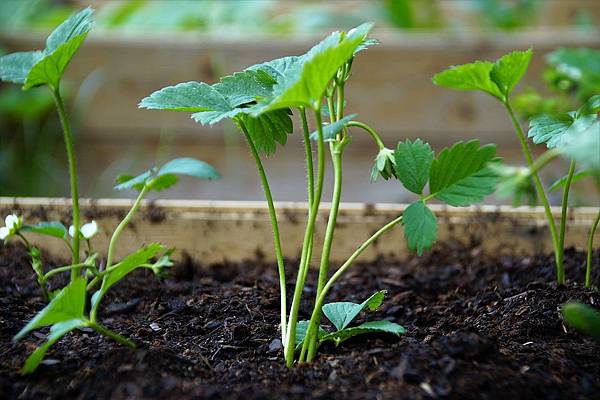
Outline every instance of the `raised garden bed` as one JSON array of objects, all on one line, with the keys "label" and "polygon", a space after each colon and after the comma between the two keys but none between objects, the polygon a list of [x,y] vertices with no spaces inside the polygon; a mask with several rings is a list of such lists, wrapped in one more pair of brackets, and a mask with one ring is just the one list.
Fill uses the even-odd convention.
[{"label": "raised garden bed", "polygon": [[[593,398],[600,388],[600,366],[597,362],[598,344],[564,327],[558,307],[572,298],[597,305],[600,300],[598,291],[581,289],[585,255],[575,248],[585,246],[585,235],[598,209],[572,209],[569,229],[566,271],[570,287],[557,290],[553,282],[554,268],[541,210],[494,207],[436,210],[440,226],[437,249],[421,258],[407,255],[400,228],[392,231],[356,264],[329,296],[333,300],[360,300],[376,289],[387,289],[389,299],[377,313],[379,317],[394,319],[409,330],[403,337],[359,337],[337,348],[324,346],[314,366],[286,370],[277,337],[278,299],[276,267],[272,261],[270,230],[266,209],[260,204],[161,201],[147,204],[123,236],[120,254],[136,244],[162,239],[180,247],[172,277],[162,282],[140,271],[120,284],[109,297],[102,318],[109,327],[132,338],[139,346],[133,351],[96,335],[83,333],[69,335],[55,346],[34,376],[22,377],[18,372],[31,347],[42,341],[44,335],[32,336],[14,345],[10,339],[43,305],[23,248],[10,246],[0,248],[0,286],[2,303],[0,389],[8,398],[254,398],[277,397],[300,398],[418,398],[431,397],[472,398]],[[404,210],[401,205],[344,205],[336,235],[339,245],[331,258],[338,263],[379,224]],[[68,202],[58,199],[2,199],[0,214],[17,211],[32,223],[38,218],[70,222]],[[109,231],[131,202],[102,200],[83,204],[83,213]],[[306,208],[299,204],[279,204],[282,232],[289,239],[301,235]],[[291,266],[300,252],[284,242],[284,253]],[[65,260],[52,246],[45,246],[53,266]],[[325,221],[319,217],[317,235],[322,233]],[[594,282],[600,278],[595,268]],[[600,253],[593,255],[597,264]]]}]

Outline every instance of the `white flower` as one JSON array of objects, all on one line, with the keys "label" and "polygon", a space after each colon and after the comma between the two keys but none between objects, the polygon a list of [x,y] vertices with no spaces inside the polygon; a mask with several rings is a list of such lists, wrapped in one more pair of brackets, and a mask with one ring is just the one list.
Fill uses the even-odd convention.
[{"label": "white flower", "polygon": [[0,240],[6,241],[10,239],[20,229],[22,225],[22,219],[15,214],[11,214],[5,217],[5,226],[0,228]]},{"label": "white flower", "polygon": [[[96,234],[98,230],[98,226],[96,222],[94,220],[90,223],[84,224],[80,229],[80,233],[84,238],[88,240],[92,238]],[[69,228],[69,234],[72,238],[74,235],[75,229],[73,225],[72,224]]]}]

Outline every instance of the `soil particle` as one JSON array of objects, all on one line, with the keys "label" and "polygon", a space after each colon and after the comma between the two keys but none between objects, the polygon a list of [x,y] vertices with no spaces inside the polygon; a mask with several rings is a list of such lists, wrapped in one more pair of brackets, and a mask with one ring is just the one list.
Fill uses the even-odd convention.
[{"label": "soil particle", "polygon": [[[476,246],[446,245],[425,256],[396,262],[380,260],[372,263],[355,265],[330,294],[330,300],[359,302],[377,290],[388,289],[388,298],[376,313],[359,319],[392,319],[407,328],[407,334],[399,338],[382,335],[358,337],[339,346],[323,345],[315,363],[287,370],[282,362],[282,343],[278,337],[279,303],[277,267],[260,261],[202,267],[187,256],[174,267],[171,280],[159,281],[148,271],[137,271],[108,294],[99,317],[108,327],[134,340],[139,348],[131,350],[88,330],[69,334],[49,351],[46,359],[35,374],[21,377],[19,369],[30,352],[43,341],[48,330],[41,330],[14,344],[10,338],[44,305],[28,265],[28,256],[22,247],[0,247],[0,397],[12,399],[132,399],[203,398],[218,399],[311,398],[322,399],[409,399],[442,398],[463,399],[596,398],[600,390],[600,345],[564,326],[559,311],[560,305],[571,300],[600,305],[600,293],[581,288],[585,255],[570,248],[565,254],[569,287],[555,287],[552,257],[546,254],[528,257],[487,256]],[[314,295],[312,290],[306,290],[301,317],[305,319]],[[64,283],[65,276],[53,281],[55,288]],[[293,292],[293,280],[288,278],[288,293]],[[286,259],[290,271],[298,262]],[[597,264],[600,258],[598,251],[594,258]],[[600,278],[596,268],[595,283]]]}]

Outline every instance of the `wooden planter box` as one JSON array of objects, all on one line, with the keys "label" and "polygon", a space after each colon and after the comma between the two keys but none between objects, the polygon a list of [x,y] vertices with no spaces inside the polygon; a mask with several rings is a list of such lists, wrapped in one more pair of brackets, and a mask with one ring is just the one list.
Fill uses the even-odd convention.
[{"label": "wooden planter box", "polygon": [[[254,259],[274,262],[273,242],[267,208],[263,202],[219,202],[162,200],[145,204],[133,222],[125,231],[119,243],[116,256],[121,257],[143,244],[157,241],[169,246],[177,247],[176,259],[181,259],[184,254],[205,265]],[[463,208],[433,206],[438,218],[438,244],[458,242],[477,244],[477,248],[484,253],[515,255],[530,255],[553,251],[543,211],[539,208],[513,208],[501,206],[487,206]],[[345,203],[341,207],[332,254],[332,262],[338,264],[344,261],[360,244],[385,223],[402,213],[406,205]],[[23,216],[27,224],[41,220],[60,220],[67,225],[70,220],[70,206],[68,200],[53,198],[14,198],[2,197],[0,201],[0,215],[16,212]],[[95,249],[104,254],[110,238],[109,234],[132,205],[130,200],[82,200],[82,221],[95,218],[102,230],[94,240]],[[305,203],[277,203],[284,255],[288,259],[299,258],[307,211]],[[363,253],[358,261],[368,261],[380,257],[395,259],[409,256],[401,227],[396,227]],[[569,221],[565,245],[585,248],[588,233],[598,208],[577,208],[569,211]],[[64,246],[60,241],[29,235],[34,243],[53,254],[66,256]],[[321,243],[328,212],[327,204],[318,216],[315,244]],[[320,249],[316,246],[314,254],[320,254]],[[559,217],[559,209],[554,209],[555,216]]]}]

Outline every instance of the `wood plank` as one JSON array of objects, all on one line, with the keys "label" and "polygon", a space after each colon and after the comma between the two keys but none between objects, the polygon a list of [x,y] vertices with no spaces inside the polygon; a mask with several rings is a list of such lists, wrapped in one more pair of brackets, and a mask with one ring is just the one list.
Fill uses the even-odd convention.
[{"label": "wood plank", "polygon": [[[222,202],[162,200],[145,204],[137,217],[124,233],[117,249],[117,257],[122,257],[142,244],[157,241],[177,248],[177,259],[186,254],[205,265],[259,258],[270,262],[274,260],[271,231],[267,209],[263,202]],[[513,208],[501,206],[488,206],[457,208],[433,205],[439,221],[438,243],[465,242],[480,243],[479,250],[496,254],[531,254],[551,251],[551,244],[542,208]],[[358,245],[389,220],[401,214],[407,205],[345,203],[341,207],[332,259],[336,265],[346,259]],[[45,220],[59,220],[68,225],[70,218],[69,201],[63,199],[29,198],[5,198],[0,198],[0,216],[17,211],[29,223],[37,222],[41,217]],[[100,224],[101,231],[94,241],[95,248],[104,253],[109,239],[109,234],[131,205],[131,200],[82,200],[82,212],[85,221],[92,217]],[[306,203],[277,203],[285,257],[296,260],[299,255],[307,209]],[[396,258],[409,256],[401,228],[397,227],[385,235],[361,256],[360,260],[372,260],[378,257]],[[570,210],[566,245],[581,248],[585,246],[590,225],[597,212],[598,208],[579,208]],[[68,252],[59,241],[30,237],[35,243],[53,254],[68,258]],[[329,205],[325,204],[318,216],[316,245],[322,241]],[[553,209],[554,215],[558,218],[559,210]],[[313,254],[319,255],[318,245]]]}]

